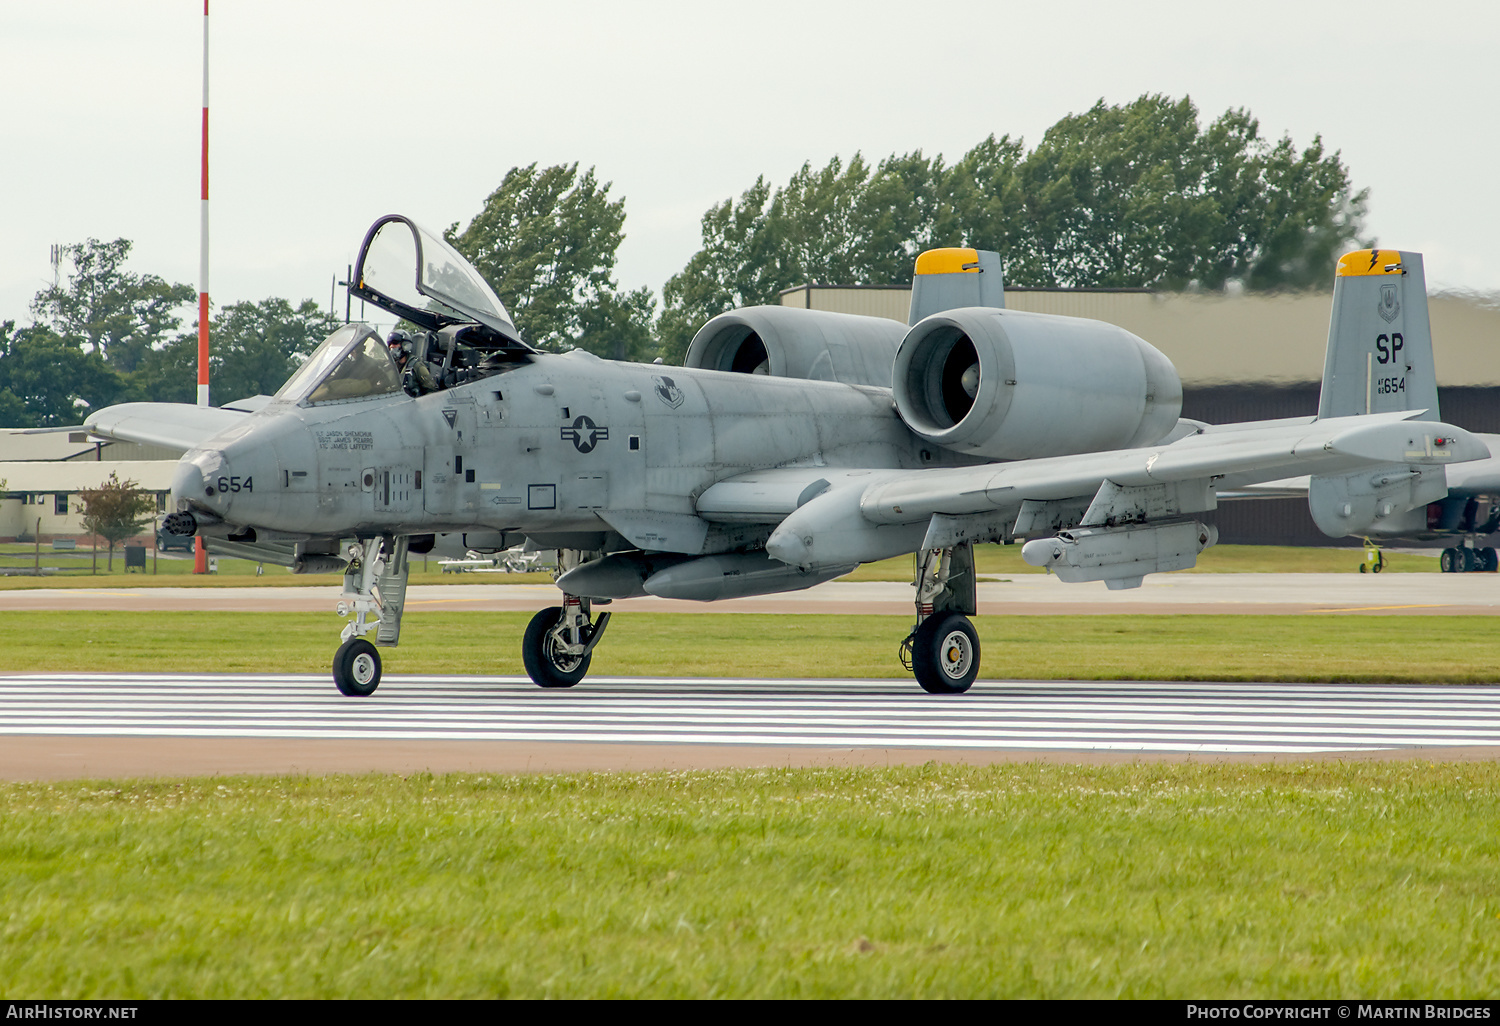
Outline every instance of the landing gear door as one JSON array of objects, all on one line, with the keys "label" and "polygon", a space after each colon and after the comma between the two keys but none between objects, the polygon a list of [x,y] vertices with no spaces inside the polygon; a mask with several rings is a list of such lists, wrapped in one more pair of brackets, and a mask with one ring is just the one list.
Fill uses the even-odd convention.
[{"label": "landing gear door", "polygon": [[399,215],[389,215],[375,222],[365,237],[356,265],[352,294],[430,331],[456,323],[474,322],[482,324],[522,350],[534,351],[522,342],[510,315],[483,277],[448,242]]}]

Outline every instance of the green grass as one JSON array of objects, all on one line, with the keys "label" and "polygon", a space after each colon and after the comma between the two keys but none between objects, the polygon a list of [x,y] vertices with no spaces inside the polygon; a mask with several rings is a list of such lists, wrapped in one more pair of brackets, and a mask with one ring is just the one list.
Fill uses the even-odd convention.
[{"label": "green grass", "polygon": [[[977,617],[985,679],[1116,679],[1476,683],[1500,679],[1500,627],[1492,616],[1377,616],[1311,615],[1146,615]],[[328,672],[341,621],[331,613],[12,611],[4,614],[5,639],[0,672],[79,671],[160,672]],[[593,659],[593,675],[852,677],[907,677],[897,659],[897,646],[912,625],[910,616],[629,613],[614,618]],[[530,613],[414,612],[405,615],[401,646],[381,650],[386,673],[522,674],[519,640]]]},{"label": "green grass", "polygon": [[0,975],[7,998],[510,997],[810,997],[1453,998],[1493,996],[1500,984],[1499,764],[1392,763],[1287,765],[992,766],[514,776],[276,778],[0,785]]}]

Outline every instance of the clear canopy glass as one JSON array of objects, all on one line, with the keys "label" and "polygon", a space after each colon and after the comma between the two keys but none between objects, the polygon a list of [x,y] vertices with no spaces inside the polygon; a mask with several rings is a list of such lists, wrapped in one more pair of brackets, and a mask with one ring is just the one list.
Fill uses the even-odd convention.
[{"label": "clear canopy glass", "polygon": [[[440,236],[427,231],[405,217],[393,216],[378,221],[368,238],[359,263],[359,289],[374,302],[392,301],[391,311],[421,321],[422,312],[433,314],[444,323],[477,321],[512,339],[518,339],[514,323],[499,298],[474,268]],[[438,324],[429,320],[428,328]]]},{"label": "clear canopy glass", "polygon": [[276,394],[276,398],[297,402],[321,403],[365,398],[400,391],[400,373],[386,346],[375,332],[365,325],[351,324],[340,328],[328,337]]}]

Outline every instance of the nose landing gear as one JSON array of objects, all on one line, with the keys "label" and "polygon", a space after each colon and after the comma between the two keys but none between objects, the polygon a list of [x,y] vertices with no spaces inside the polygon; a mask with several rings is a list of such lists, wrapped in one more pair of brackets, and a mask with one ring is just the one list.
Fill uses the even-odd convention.
[{"label": "nose landing gear", "polygon": [[381,658],[374,644],[364,638],[374,631],[376,644],[391,646],[398,644],[406,587],[409,574],[408,537],[379,537],[349,547],[349,559],[344,578],[344,591],[336,608],[340,616],[354,615],[341,632],[343,643],[335,654],[332,667],[335,684],[341,694],[350,697],[369,697],[379,685],[382,669]]}]

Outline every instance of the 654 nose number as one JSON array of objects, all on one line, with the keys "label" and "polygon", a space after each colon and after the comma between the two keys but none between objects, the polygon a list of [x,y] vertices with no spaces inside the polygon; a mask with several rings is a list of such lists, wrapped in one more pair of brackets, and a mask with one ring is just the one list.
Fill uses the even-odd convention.
[{"label": "654 nose number", "polygon": [[237,493],[243,491],[253,491],[253,477],[221,476],[217,480],[216,485],[219,492]]}]

